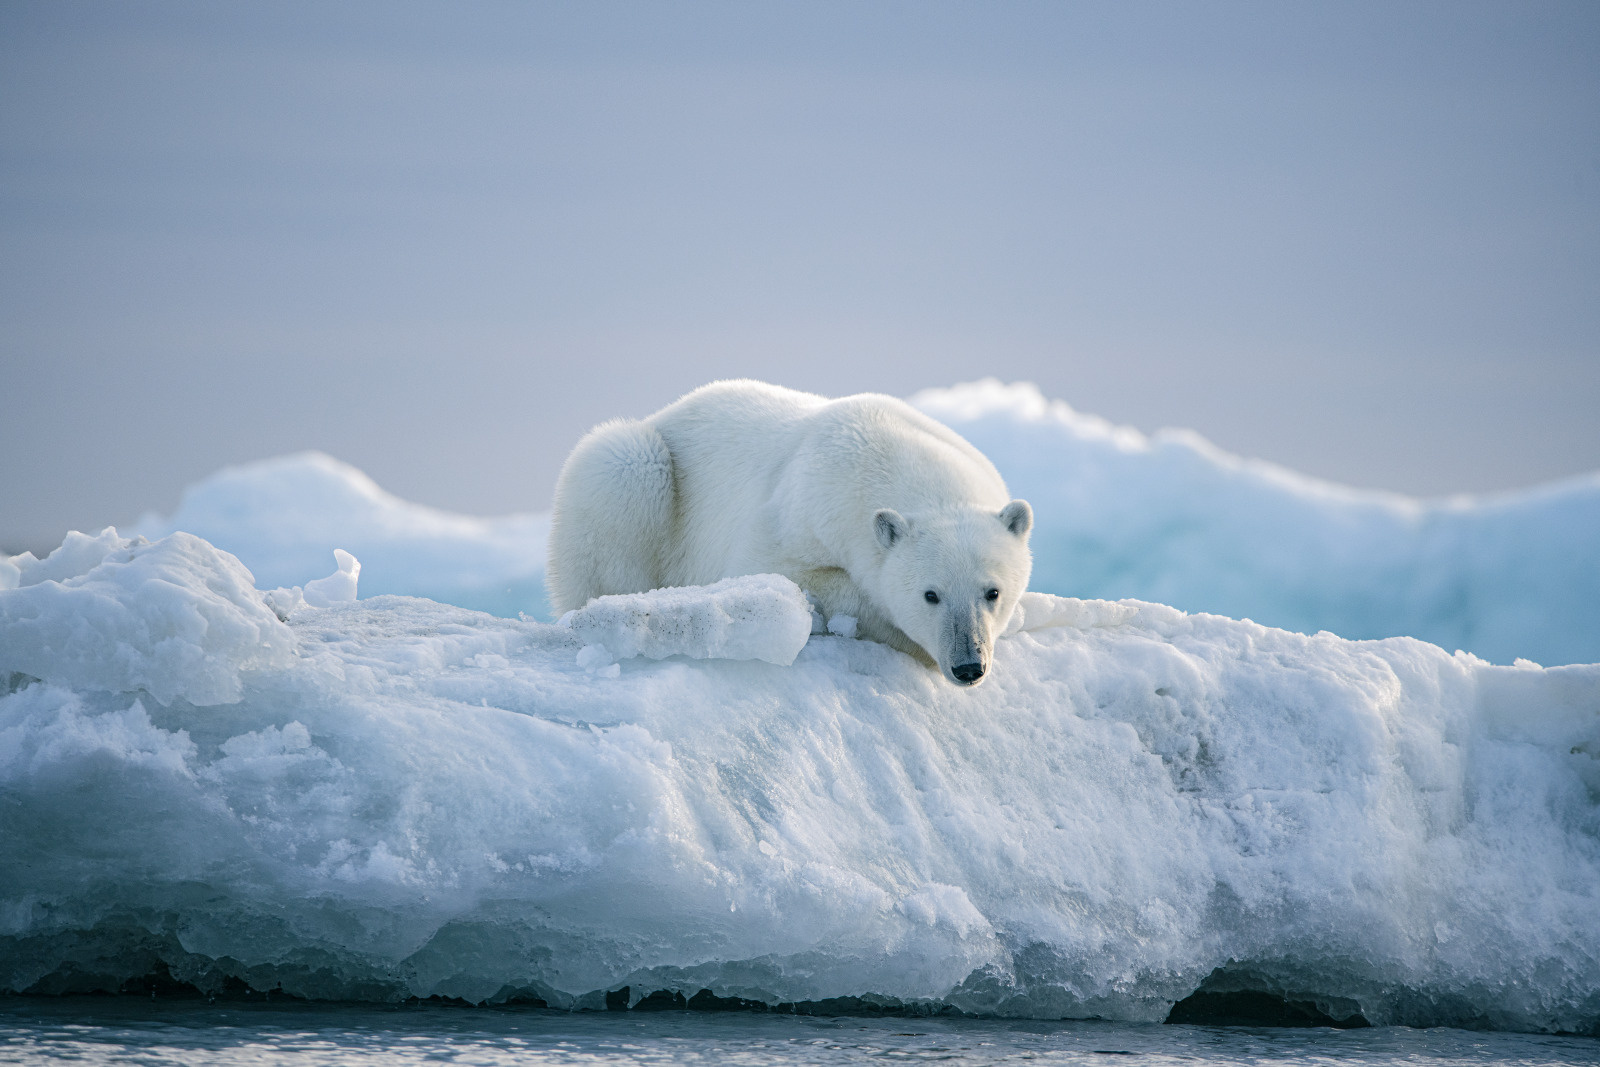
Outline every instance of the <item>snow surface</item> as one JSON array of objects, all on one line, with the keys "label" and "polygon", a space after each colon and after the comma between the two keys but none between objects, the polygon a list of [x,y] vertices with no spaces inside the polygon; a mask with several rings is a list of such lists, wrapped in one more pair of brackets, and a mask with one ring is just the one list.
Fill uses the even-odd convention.
[{"label": "snow surface", "polygon": [[[49,559],[11,561],[0,604],[0,990],[109,988],[165,962],[175,977],[215,990],[228,978],[310,997],[536,996],[556,1005],[602,1005],[604,989],[699,991],[777,1002],[873,993],[1002,1014],[1155,1019],[1206,979],[1292,994],[1368,1020],[1588,1031],[1600,1026],[1600,666],[1501,667],[1405,638],[1360,643],[1158,607],[1029,597],[984,686],[959,689],[884,645],[813,635],[789,667],[754,660],[633,658],[593,674],[577,661],[586,637],[569,628],[392,595],[295,607],[282,622],[234,558],[184,533],[151,544],[105,535],[73,538]],[[672,591],[690,614],[726,594]]]},{"label": "snow surface", "polygon": [[[1192,433],[1168,430],[1150,437],[1047,400],[1033,387],[988,381],[919,393],[912,403],[956,428],[993,459],[1013,490],[1035,505],[1033,588],[1065,596],[1156,601],[1310,633],[1328,630],[1353,639],[1408,635],[1504,663],[1523,657],[1546,664],[1600,662],[1600,474],[1518,493],[1430,502],[1339,487],[1224,453]],[[363,591],[416,595],[508,616],[548,614],[541,583],[548,518],[539,514],[480,520],[421,507],[387,495],[356,469],[314,452],[223,470],[187,491],[172,517],[146,516],[138,531],[152,538],[185,529],[237,555],[264,585],[293,585],[325,573],[332,550],[347,549],[363,562]]]}]

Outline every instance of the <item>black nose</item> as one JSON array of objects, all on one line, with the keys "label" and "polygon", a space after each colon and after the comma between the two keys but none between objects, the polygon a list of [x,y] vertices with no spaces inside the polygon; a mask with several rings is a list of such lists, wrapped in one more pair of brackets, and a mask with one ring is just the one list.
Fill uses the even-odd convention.
[{"label": "black nose", "polygon": [[981,679],[984,673],[984,668],[981,663],[973,662],[952,667],[952,674],[960,683],[970,685]]}]

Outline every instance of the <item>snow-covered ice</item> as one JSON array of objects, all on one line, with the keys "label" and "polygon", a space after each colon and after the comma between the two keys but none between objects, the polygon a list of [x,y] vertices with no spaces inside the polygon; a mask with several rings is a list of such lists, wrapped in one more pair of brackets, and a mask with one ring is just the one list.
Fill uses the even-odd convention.
[{"label": "snow-covered ice", "polygon": [[142,538],[122,539],[109,527],[95,537],[73,532],[43,561],[27,553],[9,560],[10,588],[0,594],[0,678],[10,671],[41,678],[67,672],[74,684],[109,691],[143,691],[164,704],[180,698],[200,707],[239,701],[242,671],[293,663],[293,638],[254,588],[251,574],[235,559],[190,534],[178,533],[152,544]]},{"label": "snow-covered ice", "polygon": [[779,575],[761,574],[727,579],[709,586],[597,597],[584,607],[566,613],[558,622],[585,642],[583,666],[600,663],[599,656],[607,656],[605,663],[642,656],[658,660],[677,655],[698,659],[760,660],[782,666],[790,665],[807,642],[812,626],[812,609],[806,596],[793,581]]},{"label": "snow-covered ice", "polygon": [[[1409,635],[1506,664],[1520,657],[1546,664],[1600,662],[1600,474],[1516,493],[1435,501],[1343,488],[1224,453],[1192,433],[1168,430],[1150,437],[1047,400],[1033,387],[988,381],[919,393],[912,403],[956,428],[994,460],[1013,491],[1035,505],[1033,589],[1065,596],[1155,601],[1310,633],[1328,630],[1353,639]],[[416,595],[508,616],[546,614],[542,577],[548,518],[541,513],[481,520],[398,501],[354,468],[313,452],[227,469],[188,489],[175,515],[145,517],[138,530],[150,538],[185,529],[240,557],[264,586],[292,586],[325,574],[332,550],[343,548],[362,561],[363,593]]]},{"label": "snow-covered ice", "polygon": [[1196,988],[1269,990],[1368,1020],[1594,1032],[1600,1027],[1600,660],[1600,475],[1499,497],[1428,502],[1342,488],[1224,454],[1192,434],[1119,429],[1023,387],[986,382],[918,394],[913,402],[969,437],[1035,507],[1035,572],[982,687],[960,690],[887,647],[851,639],[855,619],[821,617],[788,580],[769,575],[600,600],[553,625],[539,619],[547,516],[470,519],[397,500],[351,467],[314,452],[225,470],[189,490],[175,515],[142,519],[137,536],[71,534],[48,558],[0,557],[0,991],[113,988],[161,967],[206,990],[233,981],[317,998],[536,997],[558,1006],[604,1006],[604,991],[672,989],[775,1002],[873,994],[998,1014],[1154,1019]]},{"label": "snow-covered ice", "polygon": [[1137,615],[1138,608],[1131,604],[1097,600],[1085,600],[1035,592],[1026,592],[1020,597],[1011,617],[1002,631],[1005,637],[1024,630],[1038,630],[1061,626],[1091,627],[1120,625]]},{"label": "snow-covered ice", "polygon": [[[158,966],[207,990],[231,980],[312,997],[534,996],[556,1005],[603,1005],[605,989],[700,991],[777,1002],[872,993],[1003,1014],[1153,1019],[1201,984],[1280,991],[1371,1020],[1591,1032],[1600,1024],[1600,666],[1496,666],[1407,638],[1356,642],[1161,607],[1029,596],[983,687],[960,689],[885,646],[824,634],[811,636],[788,667],[755,659],[629,658],[591,674],[578,655],[597,642],[567,627],[392,595],[301,606],[280,621],[235,558],[185,533],[147,544],[108,532],[0,573],[0,742],[0,990],[109,988]],[[669,595],[691,617],[728,592],[678,590]],[[332,550],[295,576],[296,583],[328,574]]]}]

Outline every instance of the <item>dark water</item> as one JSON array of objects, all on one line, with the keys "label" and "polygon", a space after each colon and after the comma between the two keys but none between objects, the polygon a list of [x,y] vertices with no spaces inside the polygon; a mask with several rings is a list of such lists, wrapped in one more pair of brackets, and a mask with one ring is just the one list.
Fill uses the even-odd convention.
[{"label": "dark water", "polygon": [[436,1007],[329,1006],[150,1002],[124,998],[64,1000],[0,998],[0,1063],[157,1064],[621,1064],[844,1064],[912,1062],[967,1064],[1600,1064],[1600,1039],[1389,1028],[1352,1030],[1239,1028],[957,1019],[831,1018],[689,1013],[565,1013]]}]

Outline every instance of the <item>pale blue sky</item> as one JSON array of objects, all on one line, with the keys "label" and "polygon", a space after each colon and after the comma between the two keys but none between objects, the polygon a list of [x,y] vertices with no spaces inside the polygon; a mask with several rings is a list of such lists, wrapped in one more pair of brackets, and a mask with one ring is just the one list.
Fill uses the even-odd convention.
[{"label": "pale blue sky", "polygon": [[749,375],[825,392],[910,391],[989,375],[1037,381],[1050,395],[1140,429],[1190,425],[1226,448],[1353,484],[1431,494],[1515,487],[1600,466],[1600,3],[1077,4],[1061,3],[84,4],[7,0],[0,26],[0,546],[49,547],[68,526],[94,528],[174,506],[180,487],[223,465],[314,446],[352,462],[404,497],[468,512],[544,509],[565,450],[595,420],[647,412],[711,377]]}]

